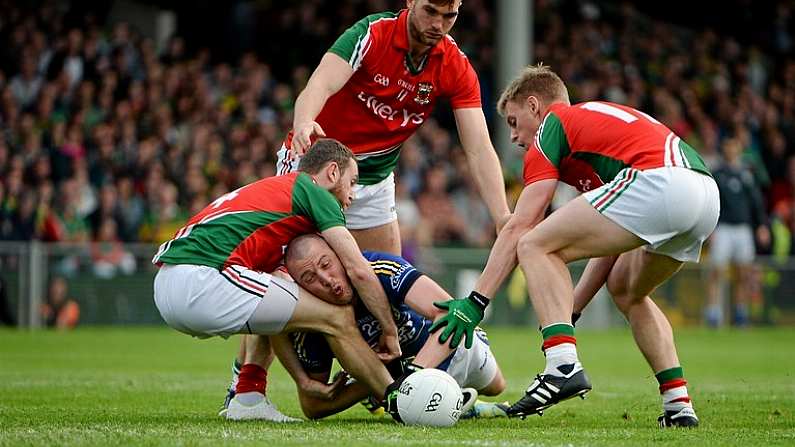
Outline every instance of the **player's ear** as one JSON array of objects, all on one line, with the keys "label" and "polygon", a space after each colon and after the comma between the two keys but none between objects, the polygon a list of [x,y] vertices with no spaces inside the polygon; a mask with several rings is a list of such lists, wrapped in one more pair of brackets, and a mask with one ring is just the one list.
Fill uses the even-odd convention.
[{"label": "player's ear", "polygon": [[336,184],[340,176],[339,165],[335,162],[331,161],[327,169],[327,175],[329,180],[332,184]]},{"label": "player's ear", "polygon": [[529,95],[526,101],[526,104],[530,111],[533,115],[539,113],[540,109],[540,103],[537,97],[533,95]]}]

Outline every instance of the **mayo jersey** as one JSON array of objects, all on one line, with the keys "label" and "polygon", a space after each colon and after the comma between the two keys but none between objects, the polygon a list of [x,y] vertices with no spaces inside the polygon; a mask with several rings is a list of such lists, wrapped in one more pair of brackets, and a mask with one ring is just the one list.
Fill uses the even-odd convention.
[{"label": "mayo jersey", "polygon": [[[365,185],[377,183],[387,177],[396,167],[400,147],[430,115],[438,99],[448,98],[453,109],[481,107],[479,81],[470,63],[451,37],[445,36],[430,50],[424,63],[415,68],[408,57],[409,47],[407,23],[407,10],[396,13],[387,12],[371,15],[357,22],[340,36],[328,51],[347,60],[353,70],[353,75],[339,92],[330,97],[316,119],[328,137],[337,139],[352,149],[359,163],[359,183]],[[284,144],[290,149],[291,132]]]},{"label": "mayo jersey", "polygon": [[173,239],[162,244],[151,262],[158,264],[185,264],[202,265],[222,269],[230,265],[238,265],[261,272],[272,272],[281,262],[285,246],[297,236],[324,230],[336,226],[345,226],[345,221],[340,204],[330,192],[315,184],[309,175],[297,172],[285,175],[266,178],[242,187],[217,199],[188,221],[187,225],[178,231]]},{"label": "mayo jersey", "polygon": [[710,176],[709,170],[696,151],[664,125],[650,116],[631,107],[605,102],[586,102],[570,106],[563,104],[553,104],[536,133],[532,146],[528,149],[524,159],[524,185],[546,179],[558,179],[584,192],[594,189],[610,181],[623,169],[629,167],[640,170],[672,166],[688,168]]}]

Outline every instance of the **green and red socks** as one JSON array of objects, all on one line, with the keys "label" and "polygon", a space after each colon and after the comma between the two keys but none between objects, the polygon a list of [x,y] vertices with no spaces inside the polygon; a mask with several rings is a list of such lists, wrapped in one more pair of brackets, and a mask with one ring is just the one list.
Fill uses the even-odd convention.
[{"label": "green and red socks", "polygon": [[578,359],[576,347],[576,339],[574,335],[574,326],[568,323],[554,323],[541,329],[543,340],[543,348],[546,358],[546,367],[544,373],[556,376],[568,376],[583,369]]},{"label": "green and red socks", "polygon": [[663,370],[655,374],[655,376],[659,384],[659,388],[662,399],[663,407],[665,411],[679,411],[686,407],[692,407],[692,403],[686,387],[687,382],[684,378],[683,374],[683,370],[681,366],[675,367]]}]

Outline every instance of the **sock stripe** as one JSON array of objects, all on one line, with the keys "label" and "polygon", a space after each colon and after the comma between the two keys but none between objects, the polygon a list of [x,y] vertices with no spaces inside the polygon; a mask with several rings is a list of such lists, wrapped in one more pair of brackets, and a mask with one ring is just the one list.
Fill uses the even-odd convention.
[{"label": "sock stripe", "polygon": [[545,340],[551,337],[561,335],[570,336],[574,337],[574,328],[571,324],[565,323],[556,323],[547,326],[541,329],[542,335]]},{"label": "sock stripe", "polygon": [[685,397],[680,397],[672,400],[668,402],[666,402],[667,404],[674,403],[690,403],[691,401],[691,399],[687,396],[683,396]]},{"label": "sock stripe", "polygon": [[667,382],[677,379],[683,379],[684,377],[683,370],[681,366],[670,368],[659,372],[655,374],[656,379],[657,379],[659,384],[661,385]]},{"label": "sock stripe", "polygon": [[576,345],[576,339],[574,336],[562,335],[556,335],[545,339],[543,343],[543,350],[546,350],[555,346],[568,343]]},{"label": "sock stripe", "polygon": [[667,391],[676,388],[686,386],[687,382],[685,379],[681,378],[682,379],[676,379],[665,382],[660,385],[659,389],[661,394]]}]

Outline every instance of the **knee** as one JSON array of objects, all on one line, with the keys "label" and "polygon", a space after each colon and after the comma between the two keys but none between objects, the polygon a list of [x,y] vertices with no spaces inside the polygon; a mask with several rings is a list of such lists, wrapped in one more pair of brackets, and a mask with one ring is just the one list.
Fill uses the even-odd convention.
[{"label": "knee", "polygon": [[624,279],[609,275],[607,282],[607,289],[611,296],[617,308],[625,315],[628,313],[632,305],[637,301],[637,297],[633,296]]},{"label": "knee", "polygon": [[520,261],[524,259],[532,259],[543,253],[543,250],[540,243],[534,235],[532,231],[531,231],[520,237],[517,246],[517,256]]},{"label": "knee", "polygon": [[336,337],[348,334],[357,327],[355,322],[353,308],[352,306],[348,305],[344,306],[335,306],[334,310],[330,312],[327,321],[327,334]]},{"label": "knee", "polygon": [[299,400],[302,411],[305,417],[309,419],[319,419],[325,416],[324,412],[320,411],[319,405],[310,398],[304,396],[300,396]]},{"label": "knee", "polygon": [[486,396],[496,396],[502,393],[505,389],[507,385],[505,380],[503,376],[499,370],[498,371],[495,377],[486,387],[479,391],[480,394]]}]

